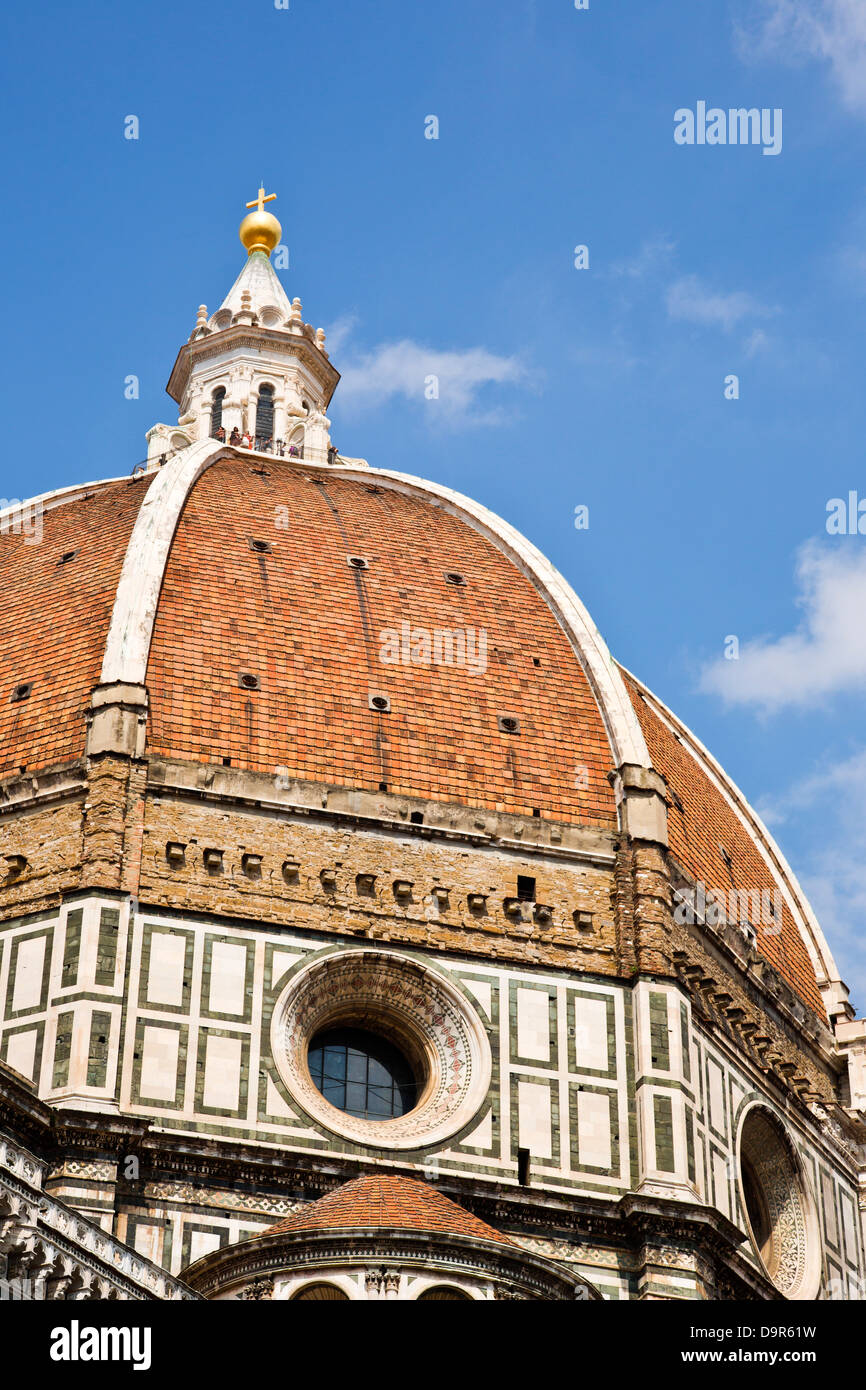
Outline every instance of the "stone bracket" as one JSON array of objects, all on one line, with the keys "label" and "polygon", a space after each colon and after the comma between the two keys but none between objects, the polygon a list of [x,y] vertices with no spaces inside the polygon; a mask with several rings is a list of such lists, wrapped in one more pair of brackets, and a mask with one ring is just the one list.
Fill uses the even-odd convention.
[{"label": "stone bracket", "polygon": [[633,840],[649,841],[668,847],[667,810],[667,789],[663,778],[653,769],[630,763],[625,763],[609,774],[609,780],[614,790],[620,817],[621,829]]},{"label": "stone bracket", "polygon": [[148,710],[148,695],[145,686],[120,682],[95,686],[92,695],[91,706],[87,716],[87,732],[86,751],[88,758],[108,753],[134,758],[142,758],[144,753]]}]

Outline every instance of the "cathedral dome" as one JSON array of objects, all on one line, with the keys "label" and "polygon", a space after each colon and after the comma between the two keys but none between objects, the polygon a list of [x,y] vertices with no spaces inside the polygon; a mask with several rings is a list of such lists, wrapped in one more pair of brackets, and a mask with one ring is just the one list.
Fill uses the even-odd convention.
[{"label": "cathedral dome", "polygon": [[552,826],[610,833],[619,823],[616,769],[626,766],[661,781],[671,853],[686,883],[773,895],[780,919],[759,935],[759,953],[804,1005],[826,1018],[822,993],[837,977],[820,929],[781,853],[746,801],[688,730],[634,678],[613,661],[589,616],[566,582],[525,538],[482,506],[432,483],[355,464],[326,466],[224,447],[211,440],[188,447],[157,471],[53,494],[40,502],[41,544],[9,522],[0,545],[0,677],[0,776],[43,771],[85,756],[93,691],[121,685],[147,691],[147,754],[179,765],[233,768],[289,787],[304,783],[413,800],[417,817],[444,826],[457,807],[491,815],[478,833],[506,834],[505,817],[528,818],[530,837],[562,834]]},{"label": "cathedral dome", "polygon": [[[727,773],[667,706],[615,660],[573,587],[523,534],[476,501],[443,485],[339,453],[326,415],[340,372],[276,272],[286,268],[263,186],[248,220],[249,257],[215,314],[202,303],[168,380],[178,419],[148,431],[148,459],[128,476],[71,487],[0,510],[0,1107],[35,1150],[28,1158],[0,1142],[0,1209],[12,1212],[14,1277],[34,1266],[34,1211],[45,1212],[36,1264],[48,1298],[93,1287],[91,1255],[71,1274],[53,1231],[69,1231],[63,1201],[93,1218],[76,1236],[91,1251],[108,1218],[132,1277],[167,1296],[288,1300],[812,1299],[863,1290],[864,1263],[857,1232],[866,1095],[866,1022],[856,1019],[815,916],[776,843]],[[191,1286],[159,1283],[160,1261]]]}]

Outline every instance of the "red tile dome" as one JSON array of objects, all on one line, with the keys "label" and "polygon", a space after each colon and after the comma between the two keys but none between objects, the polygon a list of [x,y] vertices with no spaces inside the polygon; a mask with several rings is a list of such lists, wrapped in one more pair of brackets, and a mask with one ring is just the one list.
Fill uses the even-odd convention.
[{"label": "red tile dome", "polygon": [[457,1235],[514,1246],[513,1241],[428,1184],[394,1175],[374,1174],[363,1176],[346,1184],[265,1230],[263,1235],[307,1232],[317,1230],[352,1230],[377,1228]]},{"label": "red tile dome", "polygon": [[[85,749],[85,716],[100,672],[121,570],[138,512],[155,476],[147,475],[137,479],[94,484],[48,499],[38,515],[42,535],[38,543],[13,519],[0,530],[0,778],[17,772],[24,765],[30,772],[82,757]],[[17,702],[11,698],[16,686],[31,683],[30,696]]]},{"label": "red tile dome", "polygon": [[[615,826],[616,808],[607,775],[613,764],[603,717],[578,658],[550,608],[526,576],[486,537],[426,499],[379,486],[374,478],[348,479],[273,463],[264,477],[249,460],[225,458],[209,468],[195,485],[183,510],[165,571],[146,675],[151,704],[149,748],[157,754],[214,763],[229,755],[235,767],[376,791],[383,782],[393,792],[425,798],[602,826]],[[414,631],[461,630],[486,643],[486,670],[474,672],[470,664],[383,664],[379,657],[387,632],[401,636],[404,622]],[[520,732],[512,736],[498,727],[501,716],[518,718]],[[387,713],[370,708],[376,694],[391,702]],[[254,677],[258,688],[243,689],[242,672]],[[349,556],[366,561],[366,568],[353,568]]]},{"label": "red tile dome", "polygon": [[471,500],[411,477],[354,466],[330,468],[232,450],[207,439],[186,449],[155,473],[66,491],[44,499],[41,542],[0,526],[0,777],[50,768],[84,758],[90,700],[95,686],[147,688],[147,754],[337,786],[616,831],[619,813],[608,774],[627,763],[662,774],[669,790],[668,831],[672,858],[686,874],[714,889],[737,882],[754,889],[781,887],[784,897],[782,930],[762,937],[760,951],[802,1001],[824,1016],[820,987],[836,976],[820,928],[776,845],[742,796],[688,731],[632,677],[619,670],[578,599],[549,563],[518,533]]}]

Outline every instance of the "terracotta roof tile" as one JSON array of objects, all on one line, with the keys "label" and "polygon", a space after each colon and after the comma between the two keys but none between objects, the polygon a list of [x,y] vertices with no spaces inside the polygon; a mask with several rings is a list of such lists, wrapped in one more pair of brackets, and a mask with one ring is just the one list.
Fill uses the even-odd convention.
[{"label": "terracotta roof tile", "polygon": [[515,1244],[508,1236],[496,1230],[426,1183],[397,1176],[375,1174],[363,1176],[348,1183],[267,1229],[263,1234],[320,1230],[384,1228],[462,1235],[509,1245]]},{"label": "terracotta roof tile", "polygon": [[[0,590],[4,596],[0,625],[0,777],[25,764],[30,771],[83,756],[85,744],[85,716],[93,687],[99,681],[106,638],[126,548],[141,504],[153,477],[95,485],[83,496],[43,512],[41,540],[12,532],[0,535]],[[30,697],[14,704],[10,698],[15,685],[33,681]],[[65,552],[78,551],[71,563],[58,563]]]},{"label": "terracotta roof tile", "polygon": [[[778,885],[752,838],[689,747],[669,729],[629,675],[623,672],[653,763],[681,804],[681,810],[675,801],[669,806],[668,823],[670,852],[692,878],[719,893],[773,890]],[[788,906],[783,900],[782,930],[777,935],[766,932],[759,921],[752,923],[756,930],[759,951],[803,1001],[824,1020],[826,1014],[808,951]],[[730,865],[724,860],[722,846],[730,857]]]},{"label": "terracotta roof tile", "polygon": [[[602,826],[616,825],[615,803],[606,777],[613,760],[599,709],[579,662],[547,604],[507,557],[471,526],[426,499],[333,476],[316,485],[295,465],[275,466],[267,478],[254,474],[247,460],[223,460],[204,473],[187,501],[167,564],[146,677],[151,699],[149,750],[157,754],[216,761],[231,755],[233,767],[358,787],[465,804]],[[471,629],[487,633],[487,670],[474,673],[468,665],[382,663],[380,654],[386,630],[401,632],[403,622],[413,629]],[[368,706],[371,693],[390,698],[391,712],[380,714]],[[519,735],[499,731],[498,715],[518,717]],[[238,685],[241,671],[259,677],[261,689],[248,691]],[[273,549],[264,555],[250,549],[250,538],[267,540]],[[353,570],[346,561],[353,554],[368,559],[369,569]],[[463,573],[466,585],[447,585],[445,571]]]}]

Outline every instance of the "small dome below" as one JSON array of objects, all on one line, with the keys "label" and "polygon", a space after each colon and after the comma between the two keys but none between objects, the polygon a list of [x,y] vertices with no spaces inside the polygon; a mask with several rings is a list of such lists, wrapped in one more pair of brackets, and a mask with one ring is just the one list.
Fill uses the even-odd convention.
[{"label": "small dome below", "polygon": [[427,1183],[394,1174],[377,1173],[355,1178],[257,1235],[222,1246],[187,1267],[183,1279],[207,1299],[298,1301],[440,1300],[459,1301],[486,1300],[598,1301],[602,1296],[577,1271],[518,1244]]},{"label": "small dome below", "polygon": [[498,1231],[425,1182],[394,1175],[365,1175],[344,1185],[267,1229],[265,1235],[317,1230],[384,1228],[446,1233],[514,1245],[510,1237]]}]

